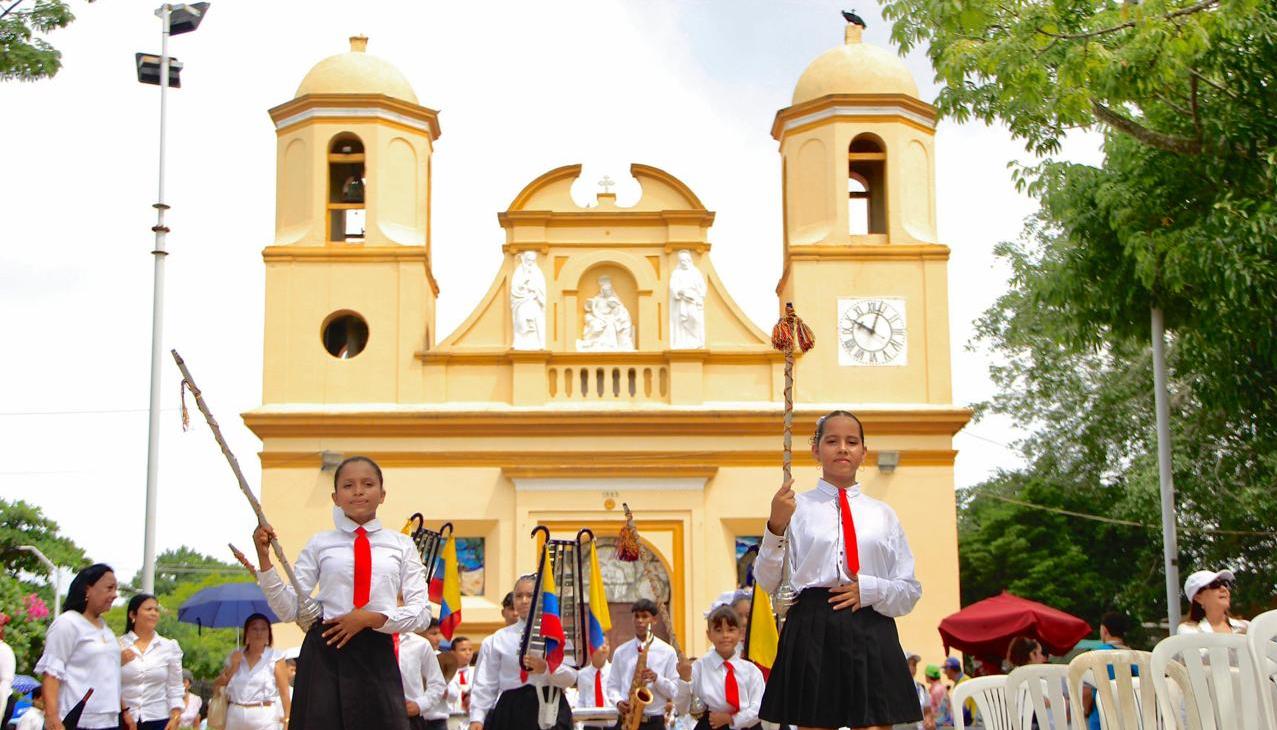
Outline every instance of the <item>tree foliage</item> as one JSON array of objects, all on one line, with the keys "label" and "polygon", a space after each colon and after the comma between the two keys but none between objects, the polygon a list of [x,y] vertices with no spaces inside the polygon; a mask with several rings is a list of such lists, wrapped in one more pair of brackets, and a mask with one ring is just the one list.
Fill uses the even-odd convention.
[{"label": "tree foliage", "polygon": [[8,577],[29,579],[33,577],[42,580],[47,577],[47,570],[33,554],[17,549],[23,545],[34,545],[56,564],[74,571],[86,566],[89,562],[83,550],[71,539],[60,534],[58,524],[44,515],[40,508],[22,500],[11,501],[0,498],[0,560]]},{"label": "tree foliage", "polygon": [[40,36],[68,26],[75,18],[65,0],[35,0],[29,3],[22,0],[9,0],[0,6],[0,56],[0,80],[14,80],[32,81],[54,76],[61,67],[61,53]]}]

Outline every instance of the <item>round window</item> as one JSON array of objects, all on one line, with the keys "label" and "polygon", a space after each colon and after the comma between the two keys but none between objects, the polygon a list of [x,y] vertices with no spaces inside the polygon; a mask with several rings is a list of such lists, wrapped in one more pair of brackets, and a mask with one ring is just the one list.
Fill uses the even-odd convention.
[{"label": "round window", "polygon": [[322,337],[325,349],[334,357],[341,359],[350,359],[360,354],[366,346],[369,335],[368,326],[364,319],[357,314],[349,312],[340,312],[330,316],[323,328]]}]

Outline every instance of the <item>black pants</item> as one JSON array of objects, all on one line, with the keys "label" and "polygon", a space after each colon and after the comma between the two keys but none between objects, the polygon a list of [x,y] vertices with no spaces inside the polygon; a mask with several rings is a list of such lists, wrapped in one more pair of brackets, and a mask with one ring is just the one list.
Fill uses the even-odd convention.
[{"label": "black pants", "polygon": [[317,622],[306,635],[299,657],[289,722],[289,730],[362,730],[369,727],[384,730],[410,730],[405,710],[402,682],[390,635],[369,629],[357,633],[341,650],[329,645],[323,637],[324,626]]},{"label": "black pants", "polygon": [[[540,688],[529,685],[501,692],[495,707],[485,716],[484,730],[539,730],[538,717],[540,705],[538,694]],[[558,694],[558,713],[553,730],[572,730],[573,724],[571,708],[561,691]]]},{"label": "black pants", "polygon": [[139,730],[164,730],[168,723],[168,719],[156,720],[139,722],[137,726]]},{"label": "black pants", "polygon": [[[695,726],[694,730],[711,730],[709,722],[709,713],[707,710],[698,721]],[[761,723],[756,723],[745,730],[761,730]]]},{"label": "black pants", "polygon": [[[664,713],[657,715],[645,715],[639,725],[639,730],[665,730]],[[618,719],[617,725],[612,730],[622,730],[623,717]]]}]

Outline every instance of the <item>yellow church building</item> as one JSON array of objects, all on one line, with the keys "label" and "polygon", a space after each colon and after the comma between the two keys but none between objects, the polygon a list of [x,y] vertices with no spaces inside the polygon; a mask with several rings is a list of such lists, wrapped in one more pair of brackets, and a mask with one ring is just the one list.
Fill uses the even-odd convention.
[{"label": "yellow church building", "polygon": [[[437,286],[431,267],[431,154],[440,137],[439,114],[420,103],[407,79],[391,64],[366,52],[366,38],[355,37],[348,52],[322,60],[304,77],[293,99],[270,110],[278,138],[276,234],[263,253],[266,270],[263,404],[243,417],[262,442],[262,501],[290,555],[330,521],[332,468],[342,455],[367,454],[383,466],[388,494],[380,515],[391,528],[418,510],[432,529],[449,520],[460,539],[464,594],[462,634],[480,638],[502,626],[499,603],[517,576],[534,568],[536,525],[568,539],[585,526],[597,534],[616,640],[631,633],[627,606],[639,597],[668,599],[675,630],[693,655],[703,648],[702,614],[720,593],[737,586],[741,555],[761,536],[772,495],[780,484],[783,360],[765,331],[745,316],[716,276],[710,254],[714,213],[673,173],[677,159],[630,167],[643,193],[633,206],[621,207],[606,187],[584,208],[568,194],[581,166],[565,164],[529,182],[498,217],[505,234],[503,263],[477,309],[451,334],[435,330]],[[937,623],[959,607],[953,438],[971,414],[952,404],[946,246],[936,240],[934,173],[936,114],[894,53],[861,42],[859,26],[847,26],[845,43],[816,58],[798,80],[791,105],[777,112],[771,131],[780,148],[783,197],[783,268],[775,291],[778,314],[789,301],[814,330],[818,347],[799,358],[796,370],[795,475],[801,489],[813,486],[819,470],[804,446],[819,414],[849,408],[863,419],[870,453],[859,475],[865,491],[895,507],[915,553],[924,598],[900,624],[902,643],[933,661],[941,655]],[[623,502],[632,508],[645,550],[637,563],[616,562],[611,545],[624,521]]]}]

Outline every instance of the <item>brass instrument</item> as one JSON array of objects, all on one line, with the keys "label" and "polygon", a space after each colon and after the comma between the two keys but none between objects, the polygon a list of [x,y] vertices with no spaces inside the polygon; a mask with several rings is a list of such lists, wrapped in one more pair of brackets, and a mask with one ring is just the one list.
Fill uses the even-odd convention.
[{"label": "brass instrument", "polygon": [[415,513],[410,516],[402,529],[402,533],[410,535],[418,551],[425,570],[425,580],[428,587],[435,576],[439,556],[443,548],[451,537],[453,532],[453,526],[451,522],[445,522],[437,533],[424,527],[424,516],[420,513]]},{"label": "brass instrument", "polygon": [[654,699],[652,692],[644,683],[642,677],[646,669],[647,657],[656,635],[649,626],[647,638],[638,651],[635,667],[628,698],[629,710],[621,717],[621,724],[622,730],[637,730],[642,722],[645,709]]},{"label": "brass instrument", "polygon": [[[578,669],[589,662],[587,602],[582,565],[582,537],[587,535],[593,540],[593,533],[586,529],[580,530],[574,540],[551,540],[548,528],[539,525],[531,533],[533,537],[543,536],[544,542],[541,551],[534,585],[533,600],[522,638],[519,656],[521,667],[524,657],[546,658],[546,639],[542,627],[545,604],[545,577],[549,571],[557,591],[559,615],[564,637],[562,662]],[[561,689],[552,685],[537,688],[539,708],[538,727],[547,730],[556,724],[560,705]]]},{"label": "brass instrument", "polygon": [[[249,487],[236,458],[231,451],[220,430],[218,423],[204,401],[202,393],[195,383],[183,359],[174,348],[171,353],[183,377],[182,392],[189,389],[235,476],[242,491],[258,519],[259,525],[264,527],[268,524],[260,503]],[[322,607],[301,586],[277,539],[271,538],[270,542],[275,556],[283,569],[295,593],[297,604],[294,621],[305,633],[322,615]],[[182,412],[184,425],[186,421],[185,402],[183,398]]]}]

